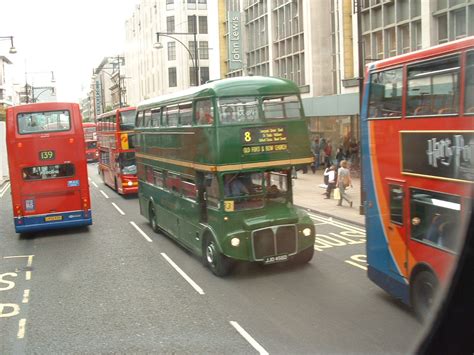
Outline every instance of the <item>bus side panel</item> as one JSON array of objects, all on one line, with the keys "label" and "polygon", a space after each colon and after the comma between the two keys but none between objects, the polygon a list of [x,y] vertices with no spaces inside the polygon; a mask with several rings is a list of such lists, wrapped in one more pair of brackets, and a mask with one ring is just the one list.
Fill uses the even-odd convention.
[{"label": "bus side panel", "polygon": [[[379,164],[374,133],[370,126],[371,122],[367,120],[367,112],[362,112],[364,123],[361,135],[361,139],[363,152],[364,184],[363,188],[366,190],[366,220],[368,277],[379,286],[397,298],[408,304],[409,302],[409,289],[407,280],[402,275],[400,271],[397,275],[393,270],[400,270],[400,265],[397,264],[394,256],[390,250],[385,229],[383,214],[388,212],[388,206],[382,190],[382,179],[380,175]],[[367,91],[364,96],[364,102],[368,99]],[[367,107],[367,101],[362,107]]]}]

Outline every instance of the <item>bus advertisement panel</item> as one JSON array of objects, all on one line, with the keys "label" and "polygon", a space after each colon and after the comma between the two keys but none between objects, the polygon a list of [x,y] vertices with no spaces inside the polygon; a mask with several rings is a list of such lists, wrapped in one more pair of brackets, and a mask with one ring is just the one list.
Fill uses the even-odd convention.
[{"label": "bus advertisement panel", "polygon": [[85,150],[86,158],[87,162],[93,162],[98,160],[97,137],[96,128],[96,124],[93,122],[83,122],[84,137],[85,143]]},{"label": "bus advertisement panel", "polygon": [[84,136],[79,105],[72,103],[38,103],[7,108],[7,146],[15,230],[19,233],[88,225],[92,224],[91,209],[86,162],[84,154]]},{"label": "bus advertisement panel", "polygon": [[368,277],[395,297],[412,306],[417,315],[423,319],[428,314],[440,284],[445,286],[457,257],[457,251],[462,242],[463,230],[472,206],[474,171],[474,36],[465,39],[369,64],[367,68],[363,107],[361,114],[363,126],[362,135],[364,154],[364,178],[367,197],[366,207]]},{"label": "bus advertisement panel", "polygon": [[100,115],[97,119],[97,129],[99,160],[99,173],[105,184],[112,188],[120,194],[136,194],[138,191],[138,185],[136,172],[135,151],[133,139],[133,130],[135,123],[135,113],[136,111],[134,107],[127,107],[114,110]]},{"label": "bus advertisement panel", "polygon": [[155,231],[161,230],[199,256],[215,275],[222,276],[228,273],[235,261],[249,261],[267,264],[292,260],[303,263],[310,261],[314,253],[315,228],[307,213],[293,205],[291,169],[295,166],[306,165],[314,161],[310,151],[308,130],[298,88],[294,83],[283,79],[256,76],[220,80],[174,94],[145,101],[137,107],[136,138],[140,209]]}]

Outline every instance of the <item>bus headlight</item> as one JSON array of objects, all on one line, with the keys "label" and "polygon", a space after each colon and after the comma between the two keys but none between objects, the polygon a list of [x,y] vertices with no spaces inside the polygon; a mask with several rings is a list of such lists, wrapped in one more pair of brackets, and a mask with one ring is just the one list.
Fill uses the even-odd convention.
[{"label": "bus headlight", "polygon": [[303,234],[303,235],[307,237],[311,235],[311,229],[309,228],[305,228],[305,230],[304,228],[302,232]]},{"label": "bus headlight", "polygon": [[240,244],[240,239],[235,237],[231,239],[231,245],[234,247],[238,247]]}]

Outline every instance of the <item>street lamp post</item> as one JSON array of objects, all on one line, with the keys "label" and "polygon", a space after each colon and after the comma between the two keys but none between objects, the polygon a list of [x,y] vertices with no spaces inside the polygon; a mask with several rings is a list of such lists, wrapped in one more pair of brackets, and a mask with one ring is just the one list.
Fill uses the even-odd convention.
[{"label": "street lamp post", "polygon": [[28,74],[41,74],[50,73],[51,75],[51,83],[55,83],[54,71],[38,71],[36,72],[25,72],[25,87],[26,103],[29,103],[29,88],[31,88],[32,98],[32,102],[35,103],[34,90],[35,89],[43,89],[47,88],[53,90],[51,91],[55,91],[53,86],[47,87],[34,87],[33,85],[29,85],[28,82]]},{"label": "street lamp post", "polygon": [[[187,50],[190,56],[194,66],[195,70],[195,78],[196,86],[200,85],[199,65],[198,62],[198,54],[197,31],[197,16],[195,16],[196,20],[195,31],[193,32],[157,32],[156,35],[157,43],[153,46],[156,48],[162,48],[159,42],[159,37],[161,36],[170,38],[177,41],[179,43]],[[181,41],[175,37],[173,37],[177,35],[193,35],[194,41],[194,56],[188,47]]]},{"label": "street lamp post", "polygon": [[9,39],[11,43],[11,46],[9,52],[10,54],[14,54],[18,52],[17,51],[15,47],[14,48],[13,36],[0,36],[0,40],[7,40]]},{"label": "street lamp post", "polygon": [[364,84],[364,67],[363,44],[362,31],[361,0],[354,0],[354,9],[356,13],[357,17],[357,28],[358,50],[358,69],[359,73],[358,77],[359,95],[359,151],[360,158],[359,160],[360,178],[360,201],[359,212],[361,215],[365,214],[365,204],[366,196],[364,186],[363,156],[362,128],[363,126],[361,114],[362,112],[363,92]]}]

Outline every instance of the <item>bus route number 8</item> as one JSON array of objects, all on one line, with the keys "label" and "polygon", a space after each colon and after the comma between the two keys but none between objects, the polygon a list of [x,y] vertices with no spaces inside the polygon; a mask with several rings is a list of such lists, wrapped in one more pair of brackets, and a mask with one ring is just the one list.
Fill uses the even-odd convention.
[{"label": "bus route number 8", "polygon": [[249,131],[245,131],[244,134],[244,138],[245,142],[250,142],[252,141],[251,132]]}]

